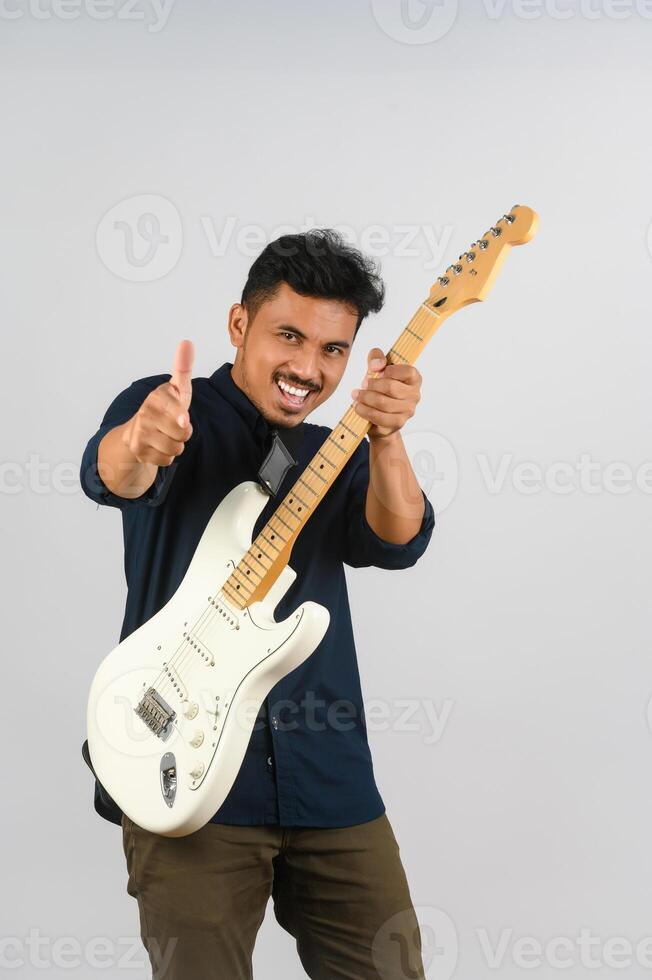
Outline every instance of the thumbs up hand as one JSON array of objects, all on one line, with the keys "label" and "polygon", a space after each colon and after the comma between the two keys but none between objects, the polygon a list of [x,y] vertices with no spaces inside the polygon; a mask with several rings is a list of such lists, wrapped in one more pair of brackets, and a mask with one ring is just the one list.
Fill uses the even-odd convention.
[{"label": "thumbs up hand", "polygon": [[169,466],[183,451],[193,431],[188,412],[192,396],[192,370],[194,358],[194,346],[190,340],[182,340],[178,345],[175,356],[173,370],[170,380],[157,387],[145,398],[138,411],[125,427],[122,438],[125,445],[139,462],[154,464],[158,466]]}]

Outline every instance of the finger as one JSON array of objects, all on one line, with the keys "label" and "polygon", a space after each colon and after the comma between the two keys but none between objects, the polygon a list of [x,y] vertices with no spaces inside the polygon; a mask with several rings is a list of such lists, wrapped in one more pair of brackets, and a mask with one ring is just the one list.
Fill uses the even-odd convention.
[{"label": "finger", "polygon": [[383,378],[390,378],[402,381],[407,384],[415,385],[421,381],[421,376],[414,365],[406,364],[388,364],[383,373]]},{"label": "finger", "polygon": [[[358,415],[375,425],[382,427],[385,426],[394,430],[397,428],[397,414],[382,411],[364,404],[356,403],[354,409]],[[406,422],[409,416],[408,414],[404,420],[399,424],[398,429]]]},{"label": "finger", "polygon": [[185,443],[192,437],[193,429],[192,423],[189,422],[187,426],[183,427],[179,427],[176,422],[172,422],[166,418],[157,425],[155,431],[159,433],[166,438],[172,440],[174,444]]},{"label": "finger", "polygon": [[[362,404],[374,409],[391,415],[402,414],[409,414],[412,404],[403,399],[396,398],[383,394],[379,392],[367,390],[363,392],[360,392],[356,400],[356,404]],[[377,424],[384,425],[383,421]]]},{"label": "finger", "polygon": [[189,414],[183,407],[176,388],[172,383],[168,382],[156,389],[153,408],[157,427],[173,437],[182,438],[189,424]]},{"label": "finger", "polygon": [[146,437],[147,445],[147,450],[153,450],[159,453],[163,456],[174,456],[182,452],[185,447],[184,441],[172,438],[165,433],[159,430],[155,430]]},{"label": "finger", "polygon": [[193,431],[193,427],[187,414],[185,416],[187,420],[186,425],[180,425],[176,413],[166,413],[157,416],[154,426],[154,429],[162,433],[167,437],[176,441],[186,442],[190,437]]},{"label": "finger", "polygon": [[406,382],[386,377],[382,377],[377,379],[370,379],[368,385],[363,387],[370,391],[376,391],[396,398],[408,400],[413,399],[415,390],[412,385]]},{"label": "finger", "polygon": [[192,395],[192,371],[194,360],[194,344],[189,340],[182,340],[178,346],[175,355],[173,371],[170,382],[177,390],[184,409],[189,407]]},{"label": "finger", "polygon": [[137,457],[140,463],[151,463],[161,467],[165,467],[170,466],[176,457],[173,455],[164,455],[153,449],[145,449]]}]

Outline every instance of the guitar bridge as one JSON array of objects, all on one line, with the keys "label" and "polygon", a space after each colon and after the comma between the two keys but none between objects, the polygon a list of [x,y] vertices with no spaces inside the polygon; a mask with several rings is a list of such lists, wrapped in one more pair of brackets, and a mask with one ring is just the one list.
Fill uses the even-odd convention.
[{"label": "guitar bridge", "polygon": [[134,711],[144,722],[153,734],[165,741],[171,733],[176,713],[154,688],[150,687],[145,693]]}]

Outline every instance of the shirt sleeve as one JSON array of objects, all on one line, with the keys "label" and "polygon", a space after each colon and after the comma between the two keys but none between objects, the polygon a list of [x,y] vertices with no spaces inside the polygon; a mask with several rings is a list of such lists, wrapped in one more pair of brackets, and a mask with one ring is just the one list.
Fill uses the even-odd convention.
[{"label": "shirt sleeve", "polygon": [[376,566],[385,569],[400,569],[413,566],[425,551],[431,538],[435,523],[434,508],[423,490],[425,509],[421,525],[415,536],[404,544],[393,543],[380,538],[367,522],[365,514],[366,497],[369,480],[369,442],[365,437],[350,461],[355,465],[347,491],[343,537],[343,561],[352,567]]},{"label": "shirt sleeve", "polygon": [[[149,393],[164,382],[170,379],[171,375],[161,375],[137,380],[117,395],[108,408],[97,431],[88,442],[82,456],[80,472],[80,483],[85,494],[94,502],[122,509],[140,506],[159,506],[165,498],[179,463],[181,456],[176,457],[170,466],[158,468],[154,483],[138,498],[125,498],[111,492],[100,477],[97,465],[97,460],[99,445],[105,435],[113,428],[129,420],[137,411]],[[193,431],[190,442],[196,439],[196,431]]]}]

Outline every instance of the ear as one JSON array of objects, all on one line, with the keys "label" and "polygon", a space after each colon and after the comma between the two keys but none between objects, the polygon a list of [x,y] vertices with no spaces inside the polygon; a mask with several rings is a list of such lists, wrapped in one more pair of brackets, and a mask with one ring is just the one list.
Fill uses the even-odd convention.
[{"label": "ear", "polygon": [[235,348],[240,348],[244,346],[245,336],[248,324],[248,316],[246,307],[239,303],[231,305],[228,316],[228,330],[231,342]]}]

